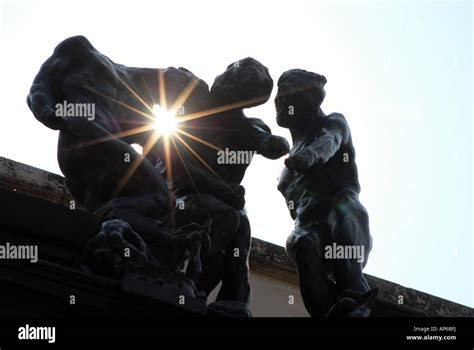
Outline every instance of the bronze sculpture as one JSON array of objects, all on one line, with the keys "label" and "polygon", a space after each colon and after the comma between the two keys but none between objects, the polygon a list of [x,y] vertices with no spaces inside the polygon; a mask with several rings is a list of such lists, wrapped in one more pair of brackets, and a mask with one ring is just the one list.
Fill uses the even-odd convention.
[{"label": "bronze sculpture", "polygon": [[[180,256],[172,270],[181,268],[184,260],[188,258],[187,275],[199,288],[208,294],[222,280],[217,309],[228,307],[240,314],[250,314],[233,302],[247,304],[250,290],[248,279],[248,255],[250,251],[250,227],[244,207],[244,189],[240,184],[254,153],[275,159],[287,153],[290,147],[284,138],[273,135],[263,121],[245,116],[242,109],[260,105],[268,100],[273,84],[267,68],[253,58],[246,58],[229,65],[224,73],[218,76],[211,88],[187,69],[171,67],[164,69],[126,67],[115,63],[95,49],[85,37],[79,36],[66,39],[56,47],[52,56],[44,63],[34,81],[27,102],[35,117],[48,127],[59,131],[58,160],[69,190],[76,200],[87,209],[112,220],[104,223],[101,233],[90,241],[77,265],[85,270],[121,278],[123,271],[138,270],[142,276],[151,273],[148,279],[157,280],[156,271],[167,277],[161,265],[168,265],[161,255],[155,260],[140,237],[126,221],[126,216],[117,214],[117,209],[154,219],[160,224],[147,229],[145,233],[158,235],[163,242]],[[165,109],[178,109],[179,133],[157,136],[151,122],[151,111],[155,104]],[[223,151],[250,154],[243,162],[233,162],[221,157]],[[116,246],[138,252],[139,261],[134,263],[123,259]],[[144,147],[144,155],[139,154],[130,146],[135,143]],[[93,115],[77,115],[79,111],[93,111]]]},{"label": "bronze sculpture", "polygon": [[[278,189],[284,196],[292,217],[295,221],[295,228],[287,240],[287,253],[297,266],[302,296],[306,307],[310,314],[317,317],[334,316],[368,316],[377,294],[376,290],[370,291],[362,272],[372,246],[372,239],[369,232],[369,221],[367,212],[358,199],[360,188],[350,130],[344,116],[338,113],[324,114],[321,108],[325,95],[324,86],[328,80],[322,75],[294,68],[284,73],[278,80],[278,91],[275,101],[278,125],[290,129],[293,141],[293,145],[278,183]],[[346,252],[354,252],[356,256],[349,256],[342,251],[342,256],[333,251],[335,246],[354,248]]]}]

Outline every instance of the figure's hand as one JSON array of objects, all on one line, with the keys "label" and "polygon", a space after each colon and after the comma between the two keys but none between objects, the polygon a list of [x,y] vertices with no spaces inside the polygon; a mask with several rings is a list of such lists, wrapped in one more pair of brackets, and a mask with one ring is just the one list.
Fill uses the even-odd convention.
[{"label": "figure's hand", "polygon": [[233,186],[233,190],[239,197],[244,198],[245,194],[245,189],[242,185],[238,184],[240,185]]},{"label": "figure's hand", "polygon": [[285,164],[288,169],[293,171],[300,172],[305,172],[309,170],[311,166],[316,162],[313,155],[310,151],[306,150],[301,150],[301,151],[289,157],[285,160]]},{"label": "figure's hand", "polygon": [[34,94],[30,94],[27,99],[27,103],[36,118],[46,126],[54,130],[64,130],[65,126],[64,118],[55,115],[55,110],[51,102],[44,93],[38,93]]},{"label": "figure's hand", "polygon": [[288,153],[290,149],[289,145],[286,139],[283,137],[275,135],[271,135],[261,146],[259,152],[261,154],[265,157],[271,159],[277,159]]}]

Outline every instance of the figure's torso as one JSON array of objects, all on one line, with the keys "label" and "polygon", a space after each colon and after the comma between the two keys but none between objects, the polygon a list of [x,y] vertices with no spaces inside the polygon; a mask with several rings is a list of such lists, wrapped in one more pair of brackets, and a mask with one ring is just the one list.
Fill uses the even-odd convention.
[{"label": "figure's torso", "polygon": [[[306,173],[301,173],[284,168],[280,176],[278,188],[285,198],[287,203],[291,203],[297,211],[309,206],[322,213],[327,211],[331,205],[331,201],[342,192],[349,190],[357,194],[360,192],[357,167],[355,161],[355,151],[353,146],[351,137],[349,136],[348,140],[340,146],[339,150],[325,164],[315,164]],[[306,140],[296,141],[289,155],[293,155],[305,148],[314,138],[320,136],[322,128],[317,130],[309,137]]]}]

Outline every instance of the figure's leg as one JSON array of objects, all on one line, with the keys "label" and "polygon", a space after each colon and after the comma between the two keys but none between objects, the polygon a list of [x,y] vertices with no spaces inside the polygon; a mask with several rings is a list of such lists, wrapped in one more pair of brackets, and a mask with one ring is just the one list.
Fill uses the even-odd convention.
[{"label": "figure's leg", "polygon": [[222,278],[222,285],[216,300],[230,300],[248,303],[250,295],[249,270],[248,260],[250,252],[251,240],[251,233],[250,224],[245,211],[240,210],[240,223],[237,231],[225,252],[223,273]]},{"label": "figure's leg", "polygon": [[332,240],[339,246],[350,247],[352,252],[358,253],[357,256],[348,256],[343,259],[338,259],[332,260],[332,264],[336,281],[337,293],[340,297],[331,314],[342,316],[357,317],[368,317],[376,299],[377,290],[371,290],[363,274],[363,268],[367,261],[372,245],[369,229],[369,222],[368,215],[365,209],[359,201],[357,195],[349,194],[349,195],[338,198],[328,218],[328,223]]},{"label": "figure's leg", "polygon": [[220,252],[219,253],[211,256],[209,256],[202,261],[202,274],[197,285],[197,289],[205,292],[207,296],[216,288],[222,279],[223,273],[222,266],[224,265],[225,257],[224,253]]},{"label": "figure's leg", "polygon": [[[211,226],[211,248],[209,256],[203,258],[203,274],[197,287],[205,291],[208,296],[220,282],[226,279],[226,274],[233,272],[226,269],[229,251],[225,248],[233,245],[234,237],[240,233],[236,230],[239,226],[240,219],[237,212],[231,207],[232,211],[225,210],[220,212],[211,214],[213,222]],[[224,299],[227,300],[236,300],[234,299]]]},{"label": "figure's leg", "polygon": [[328,223],[330,231],[331,240],[339,246],[350,247],[356,252],[363,253],[361,256],[343,259],[336,259],[332,261],[337,285],[339,292],[348,289],[364,292],[369,291],[369,286],[363,275],[362,270],[366,263],[371,249],[372,243],[369,230],[369,220],[367,212],[358,199],[357,195],[350,194],[339,198],[335,203],[328,217]]},{"label": "figure's leg", "polygon": [[231,245],[235,238],[239,226],[240,218],[239,212],[233,208],[225,204],[213,196],[206,194],[191,194],[187,196],[179,198],[175,212],[176,223],[180,226],[193,222],[197,222],[203,225],[211,222],[210,234],[211,244],[210,251],[208,256],[202,256],[202,274],[197,286],[199,290],[203,290],[208,296],[223,278],[226,264],[226,248]]},{"label": "figure's leg", "polygon": [[169,211],[168,204],[172,196],[169,191],[166,182],[150,162],[137,153],[130,145],[114,137],[104,128],[87,121],[79,120],[73,122],[74,132],[61,130],[58,148],[58,158],[59,164],[68,181],[68,186],[76,199],[91,212],[105,206],[112,207],[122,207],[146,216],[157,217]]},{"label": "figure's leg", "polygon": [[324,317],[327,313],[337,298],[334,291],[334,283],[328,279],[328,270],[324,256],[324,241],[323,236],[325,235],[324,228],[319,231],[311,230],[301,227],[296,227],[287,239],[286,249],[289,256],[296,264],[298,272],[299,282],[301,294],[306,308],[312,317]]}]

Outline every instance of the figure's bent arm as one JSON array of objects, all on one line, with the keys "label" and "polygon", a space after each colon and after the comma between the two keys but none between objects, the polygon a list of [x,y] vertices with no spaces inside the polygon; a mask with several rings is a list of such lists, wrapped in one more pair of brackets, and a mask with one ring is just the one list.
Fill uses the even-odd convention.
[{"label": "figure's bent arm", "polygon": [[257,145],[256,149],[257,153],[269,159],[277,159],[288,153],[290,148],[288,143],[285,138],[275,135],[271,134],[271,130],[262,120],[255,118],[247,118],[251,123],[252,135],[255,139]]}]

